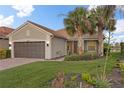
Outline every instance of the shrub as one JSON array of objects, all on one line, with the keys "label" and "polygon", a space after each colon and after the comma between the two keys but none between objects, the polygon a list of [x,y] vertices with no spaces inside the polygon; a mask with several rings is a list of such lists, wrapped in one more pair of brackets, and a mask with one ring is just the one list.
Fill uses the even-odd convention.
[{"label": "shrub", "polygon": [[119,65],[121,70],[124,71],[124,63],[120,63]]},{"label": "shrub", "polygon": [[77,54],[67,55],[64,60],[67,61],[75,61],[86,60],[90,60],[98,58],[97,53],[95,52],[86,52],[88,53],[83,53],[81,56]]},{"label": "shrub", "polygon": [[106,79],[102,79],[98,78],[99,79],[96,79],[95,87],[100,88],[109,88],[111,85],[110,80]]},{"label": "shrub", "polygon": [[11,51],[7,49],[0,49],[0,59],[9,58],[11,57]]},{"label": "shrub", "polygon": [[77,75],[73,75],[75,76],[71,76],[71,80],[73,81],[77,79]]},{"label": "shrub", "polygon": [[11,56],[11,50],[7,49],[9,50],[6,50],[6,58],[10,58]]},{"label": "shrub", "polygon": [[67,55],[64,60],[65,61],[79,61],[80,60],[80,56],[76,54],[71,54],[73,55]]},{"label": "shrub", "polygon": [[82,73],[82,80],[83,80],[87,82],[91,80],[91,75],[88,73]]},{"label": "shrub", "polygon": [[67,88],[78,88],[79,86],[79,82],[75,81],[67,81],[67,79],[64,83],[64,86]]},{"label": "shrub", "polygon": [[95,52],[85,52],[87,53],[83,53],[81,57],[80,55],[80,59],[83,60],[90,60],[98,58],[97,53]]}]

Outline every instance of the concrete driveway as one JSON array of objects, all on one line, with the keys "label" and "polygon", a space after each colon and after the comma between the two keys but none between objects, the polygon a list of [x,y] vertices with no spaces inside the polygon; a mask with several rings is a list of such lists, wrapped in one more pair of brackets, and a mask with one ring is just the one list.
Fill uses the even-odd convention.
[{"label": "concrete driveway", "polygon": [[39,61],[43,61],[43,59],[39,59],[29,58],[7,58],[9,59],[4,59],[0,60],[0,70],[3,70],[11,68],[22,65],[34,62]]}]

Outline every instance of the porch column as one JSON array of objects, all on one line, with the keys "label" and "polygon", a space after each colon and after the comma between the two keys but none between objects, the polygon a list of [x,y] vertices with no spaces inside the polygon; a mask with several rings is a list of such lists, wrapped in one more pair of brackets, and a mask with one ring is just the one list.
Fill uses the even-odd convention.
[{"label": "porch column", "polygon": [[84,54],[84,38],[82,41],[82,51]]}]

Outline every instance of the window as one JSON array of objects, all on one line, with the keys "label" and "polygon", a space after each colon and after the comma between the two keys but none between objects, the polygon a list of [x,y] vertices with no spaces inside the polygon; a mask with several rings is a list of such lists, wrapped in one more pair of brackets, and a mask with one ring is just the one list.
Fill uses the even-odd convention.
[{"label": "window", "polygon": [[88,41],[87,44],[87,50],[90,51],[96,51],[96,42],[94,41]]},{"label": "window", "polygon": [[96,47],[94,46],[88,46],[88,51],[95,51],[96,49]]}]

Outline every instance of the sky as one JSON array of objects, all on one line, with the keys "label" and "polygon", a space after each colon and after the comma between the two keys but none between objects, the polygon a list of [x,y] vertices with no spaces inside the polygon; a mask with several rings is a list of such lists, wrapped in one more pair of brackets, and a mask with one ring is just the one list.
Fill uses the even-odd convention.
[{"label": "sky", "polygon": [[[77,7],[80,7],[79,5],[55,5],[57,6],[53,5],[28,5],[24,6],[20,5],[0,5],[0,26],[4,26],[11,27],[15,29],[28,20],[30,20],[31,21],[39,24],[45,26],[54,30],[58,30],[64,28],[63,20],[65,16],[61,16],[64,14],[64,15],[69,14],[67,13],[73,10]],[[116,31],[114,31],[114,37],[116,42],[124,41],[124,19],[121,15],[120,17],[120,13],[117,9],[115,13],[115,17],[117,20],[116,27]],[[84,7],[90,10],[91,9],[95,7],[96,6],[92,6],[87,5],[83,6],[82,7]]]}]

